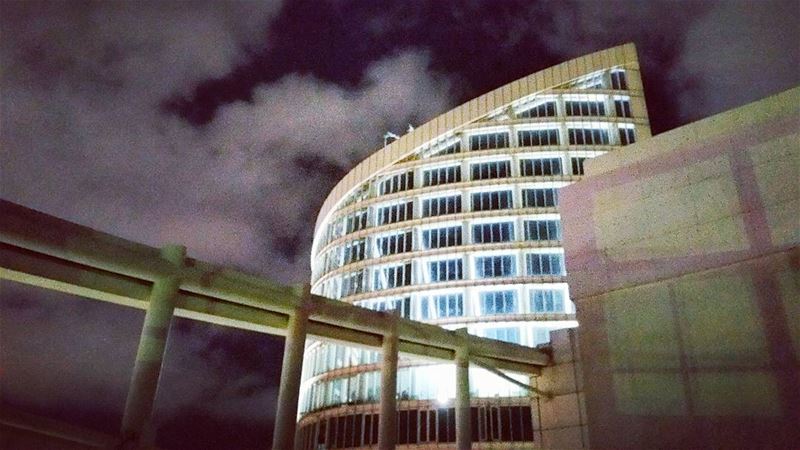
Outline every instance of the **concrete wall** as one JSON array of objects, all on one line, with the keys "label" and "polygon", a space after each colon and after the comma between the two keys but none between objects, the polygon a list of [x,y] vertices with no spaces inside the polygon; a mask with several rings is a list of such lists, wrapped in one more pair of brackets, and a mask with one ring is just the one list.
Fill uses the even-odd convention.
[{"label": "concrete wall", "polygon": [[578,329],[591,448],[797,448],[800,438],[800,193],[800,89],[795,89],[666,133],[588,163],[586,179],[561,190],[561,206],[568,277],[580,324]]},{"label": "concrete wall", "polygon": [[576,328],[551,332],[551,343],[553,351],[553,364],[542,369],[541,375],[534,378],[534,386],[541,391],[551,395],[552,397],[538,397],[533,400],[534,422],[534,443],[536,449],[589,449],[586,406],[583,385]]}]

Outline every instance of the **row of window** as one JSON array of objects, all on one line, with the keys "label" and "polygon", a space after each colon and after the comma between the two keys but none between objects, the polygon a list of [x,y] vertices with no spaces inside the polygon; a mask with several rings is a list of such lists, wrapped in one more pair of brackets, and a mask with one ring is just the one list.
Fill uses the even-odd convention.
[{"label": "row of window", "polygon": [[[346,242],[340,249],[335,248],[328,251],[323,257],[323,272],[326,273],[339,267],[372,257],[380,257],[410,252],[414,250],[412,230],[403,230],[394,233],[380,236],[374,239],[374,246],[370,252],[367,251],[367,237]],[[486,244],[517,241],[517,234],[514,220],[501,222],[471,224],[471,244]],[[443,227],[424,229],[421,234],[420,250],[426,250],[454,247],[464,245],[464,238],[461,225],[448,225]],[[559,219],[526,219],[522,223],[521,239],[525,241],[561,241],[561,228]],[[545,194],[542,200],[548,200]]]},{"label": "row of window", "polygon": [[[517,132],[517,141],[519,147],[544,146],[556,146],[561,144],[560,131],[557,127],[549,129],[521,130]],[[569,145],[610,145],[611,140],[609,130],[605,128],[567,128],[567,137]],[[469,150],[482,150],[506,148],[510,147],[509,132],[496,132],[483,134],[469,136]],[[618,129],[620,138],[620,145],[627,145],[633,143],[635,139],[625,141],[629,137],[634,138],[633,128],[622,127]],[[622,138],[624,133],[626,137]]]},{"label": "row of window", "polygon": [[[550,157],[548,158],[525,158],[519,160],[519,176],[550,176],[565,175],[561,157]],[[350,213],[332,222],[328,229],[327,241],[367,228],[368,222],[367,208]],[[507,178],[513,176],[510,159],[470,164],[471,180],[480,180]],[[422,217],[433,217],[462,212],[461,195],[452,195],[444,197],[423,200]],[[426,169],[422,173],[424,187],[462,182],[461,165]],[[411,201],[382,207],[375,218],[378,225],[400,222],[413,218],[413,205]],[[380,189],[380,193],[392,193],[413,188],[413,172],[395,175],[383,183]],[[489,193],[476,202],[478,210],[503,209],[510,208],[511,203],[502,198],[503,194]],[[570,157],[571,175],[583,175],[585,157]],[[630,143],[634,139],[632,129],[625,129],[625,141]]]},{"label": "row of window", "polygon": [[[478,297],[479,304],[478,315],[512,314],[517,313],[566,313],[566,305],[563,291],[559,289],[530,289],[528,303],[524,310],[517,300],[518,294],[516,290],[487,291],[481,292]],[[375,310],[384,311],[398,310],[401,316],[406,318],[424,320],[432,320],[444,318],[465,316],[463,293],[444,293],[420,296],[418,313],[413,311],[411,297],[386,300],[367,300],[355,303],[360,306]],[[546,273],[553,270],[552,266],[559,263],[549,258],[538,258],[532,263],[540,265],[539,270]],[[455,270],[451,267],[437,270]],[[548,264],[552,267],[540,267]]]},{"label": "row of window", "polygon": [[[370,447],[378,444],[379,414],[354,414],[323,418],[319,421],[301,427],[298,434],[299,448],[306,450],[353,448],[358,447]],[[494,441],[517,442],[533,442],[533,424],[530,406],[497,406],[476,406],[471,408],[471,430],[473,442],[490,442]],[[411,445],[432,442],[456,442],[455,408],[438,408],[436,409],[422,409],[400,410],[397,414],[397,444],[402,445]]]},{"label": "row of window", "polygon": [[[366,292],[368,288],[372,291],[377,291],[407,286],[414,284],[425,284],[466,279],[463,264],[463,257],[431,261],[424,264],[424,268],[420,275],[421,279],[414,281],[413,270],[411,261],[398,264],[384,266],[372,269],[372,285],[367,286],[368,279],[365,275],[368,269],[361,269],[342,275],[340,289],[339,298]],[[520,272],[517,268],[517,257],[513,255],[474,256],[474,279],[482,279],[501,278],[518,276]],[[565,271],[562,253],[533,253],[525,255],[525,267],[524,274],[528,276],[565,276]]]},{"label": "row of window", "polygon": [[[510,209],[514,208],[513,194],[511,189],[472,193],[470,197],[472,211],[484,211]],[[453,194],[440,197],[426,198],[422,200],[421,218],[434,217],[459,213],[463,211],[461,194]],[[521,190],[522,208],[556,207],[558,203],[558,188],[526,188]],[[401,222],[413,219],[413,201],[410,200],[400,203],[383,206],[376,208],[377,226]]]}]

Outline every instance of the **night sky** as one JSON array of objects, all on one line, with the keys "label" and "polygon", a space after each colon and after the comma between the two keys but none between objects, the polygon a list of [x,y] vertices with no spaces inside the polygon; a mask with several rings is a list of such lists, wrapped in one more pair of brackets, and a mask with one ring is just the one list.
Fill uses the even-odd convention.
[{"label": "night sky", "polygon": [[[637,44],[653,132],[657,133],[800,85],[800,1],[642,2],[420,1],[313,1],[283,2],[0,2],[0,197],[44,212],[152,246],[182,242],[192,257],[235,267],[284,283],[306,283],[310,274],[308,256],[317,212],[329,190],[355,164],[381,146],[384,131],[402,132],[489,90],[568,59],[630,41]],[[6,283],[0,289],[0,409],[5,405],[113,433],[119,426],[143,312]],[[173,324],[156,410],[160,444],[165,448],[268,448],[283,345],[278,338],[180,320]]]}]

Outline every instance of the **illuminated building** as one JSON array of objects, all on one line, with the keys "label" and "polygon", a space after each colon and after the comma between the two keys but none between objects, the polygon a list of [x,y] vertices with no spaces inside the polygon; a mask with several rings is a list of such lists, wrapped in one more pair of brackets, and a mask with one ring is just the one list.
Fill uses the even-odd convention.
[{"label": "illuminated building", "polygon": [[[404,317],[452,328],[466,328],[473,334],[531,346],[548,343],[550,330],[577,326],[565,274],[558,201],[558,189],[581,178],[584,160],[610,152],[651,135],[634,45],[628,44],[568,61],[513,82],[470,101],[413,130],[375,152],[345,176],[327,198],[318,217],[312,250],[312,292],[375,310],[398,310]],[[301,398],[299,431],[306,448],[341,448],[374,445],[377,441],[377,404],[380,377],[377,352],[314,341],[307,348]],[[398,372],[399,445],[454,441],[452,402],[455,390],[452,366],[404,359]],[[478,367],[470,372],[474,425],[472,429],[474,442],[526,442],[532,440],[532,414],[528,392]]]}]

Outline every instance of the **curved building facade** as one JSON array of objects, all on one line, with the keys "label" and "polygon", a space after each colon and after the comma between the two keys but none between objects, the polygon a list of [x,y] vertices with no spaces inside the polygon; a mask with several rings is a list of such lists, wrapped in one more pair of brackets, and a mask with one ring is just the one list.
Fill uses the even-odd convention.
[{"label": "curved building facade", "polygon": [[[327,198],[317,220],[312,251],[312,292],[375,310],[397,310],[402,316],[451,328],[466,328],[472,334],[532,346],[548,343],[550,330],[577,326],[565,274],[558,203],[559,189],[581,178],[584,161],[650,136],[650,132],[635,47],[627,44],[572,60],[512,82],[443,114],[383,147],[350,171]],[[363,447],[376,444],[380,375],[376,351],[343,347],[330,342],[308,343],[301,394],[299,436],[303,449]],[[453,366],[402,359],[398,373],[398,444],[421,447],[455,441],[453,398],[455,394]],[[482,369],[470,369],[474,441],[497,448],[526,447],[533,438],[533,411],[526,391]]]}]

